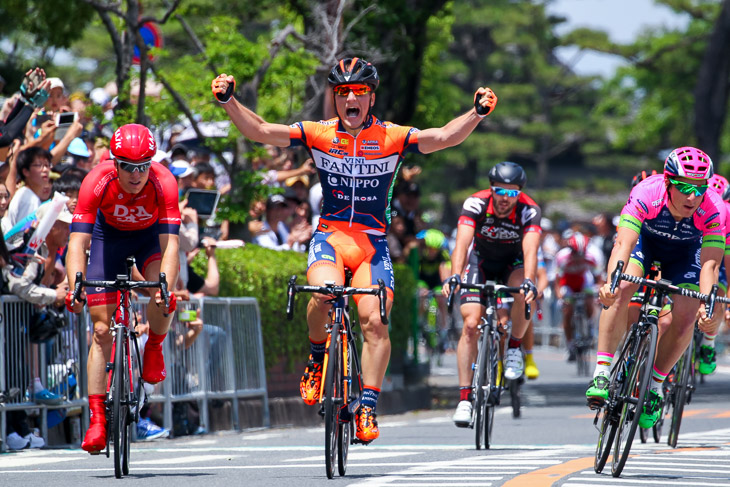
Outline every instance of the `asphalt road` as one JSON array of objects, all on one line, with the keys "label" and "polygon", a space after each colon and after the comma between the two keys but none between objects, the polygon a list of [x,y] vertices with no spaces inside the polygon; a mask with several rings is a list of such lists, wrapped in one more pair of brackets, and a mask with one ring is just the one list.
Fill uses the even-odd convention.
[{"label": "asphalt road", "polygon": [[[44,450],[0,454],[0,485],[40,485],[67,486],[119,483],[134,485],[152,482],[157,486],[219,485],[280,486],[360,485],[365,486],[584,486],[614,485],[714,486],[730,484],[730,359],[722,356],[719,370],[702,385],[691,404],[687,407],[677,450],[666,446],[666,442],[641,444],[637,439],[621,479],[610,477],[610,463],[601,476],[593,472],[593,458],[597,434],[582,396],[587,382],[556,351],[538,351],[537,357],[542,377],[525,385],[523,392],[524,404],[521,417],[513,420],[508,398],[496,414],[492,449],[476,451],[473,430],[456,428],[450,420],[451,410],[414,411],[404,415],[380,415],[381,438],[369,446],[352,446],[346,476],[327,481],[324,463],[324,428],[287,428],[217,434],[133,444],[130,476],[122,480],[114,480],[112,459],[100,456],[92,457],[80,450]],[[456,392],[452,357],[446,357],[444,367],[434,369],[432,385]]]}]

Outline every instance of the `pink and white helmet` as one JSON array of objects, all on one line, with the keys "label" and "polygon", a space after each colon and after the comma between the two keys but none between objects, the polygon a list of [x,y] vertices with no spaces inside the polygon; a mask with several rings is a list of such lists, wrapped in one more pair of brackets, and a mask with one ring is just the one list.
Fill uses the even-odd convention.
[{"label": "pink and white helmet", "polygon": [[713,164],[710,158],[705,152],[693,147],[685,146],[673,150],[666,159],[664,167],[664,175],[667,177],[682,177],[699,180],[709,179],[714,175]]},{"label": "pink and white helmet", "polygon": [[722,200],[728,201],[730,198],[730,184],[726,178],[718,174],[714,174],[708,181],[708,186],[712,189],[724,199]]}]

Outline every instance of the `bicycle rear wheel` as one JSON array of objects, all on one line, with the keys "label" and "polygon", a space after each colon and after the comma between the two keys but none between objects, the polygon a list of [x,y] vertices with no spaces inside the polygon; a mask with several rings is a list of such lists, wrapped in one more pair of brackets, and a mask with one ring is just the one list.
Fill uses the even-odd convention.
[{"label": "bicycle rear wheel", "polygon": [[114,448],[115,477],[120,478],[129,473],[129,431],[128,424],[129,390],[129,371],[127,349],[127,336],[125,328],[121,328],[117,333],[115,339],[115,352],[114,369],[112,383],[113,392],[112,425],[112,432]]},{"label": "bicycle rear wheel", "polygon": [[341,397],[342,392],[341,361],[341,340],[340,327],[339,323],[334,323],[331,331],[327,359],[324,405],[325,415],[325,449],[326,471],[328,479],[333,479],[337,460],[339,437],[339,408],[342,402]]},{"label": "bicycle rear wheel", "polygon": [[677,363],[674,392],[672,399],[672,413],[667,445],[676,448],[683,412],[687,397],[687,392],[689,385],[692,351],[693,344],[691,342],[687,349]]},{"label": "bicycle rear wheel", "polygon": [[650,327],[648,332],[641,335],[635,355],[627,357],[636,359],[627,366],[628,373],[621,396],[623,401],[615,442],[614,455],[612,465],[612,473],[613,477],[619,477],[628,458],[633,440],[637,430],[653,368],[657,337],[657,328],[655,325]]}]

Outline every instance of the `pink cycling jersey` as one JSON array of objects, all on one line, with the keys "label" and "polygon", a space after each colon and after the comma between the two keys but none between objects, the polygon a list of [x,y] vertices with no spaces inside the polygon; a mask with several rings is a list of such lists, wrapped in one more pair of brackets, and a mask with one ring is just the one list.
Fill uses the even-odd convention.
[{"label": "pink cycling jersey", "polygon": [[690,243],[702,239],[702,247],[715,247],[724,249],[726,240],[725,227],[725,212],[724,203],[719,195],[710,190],[706,192],[700,205],[691,217],[676,221],[667,208],[668,196],[663,174],[651,176],[635,186],[631,192],[627,203],[622,210],[619,227],[629,228],[649,238],[668,243]]}]

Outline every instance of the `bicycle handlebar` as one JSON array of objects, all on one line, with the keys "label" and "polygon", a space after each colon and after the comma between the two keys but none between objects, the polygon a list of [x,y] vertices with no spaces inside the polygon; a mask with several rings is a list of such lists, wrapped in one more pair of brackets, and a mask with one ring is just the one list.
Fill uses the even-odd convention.
[{"label": "bicycle handlebar", "polygon": [[[458,285],[466,289],[471,289],[478,290],[483,293],[486,290],[492,290],[495,294],[500,293],[506,293],[517,294],[524,290],[525,295],[530,291],[529,287],[526,283],[518,287],[511,287],[488,282],[483,284],[458,283],[457,279],[452,276],[449,281],[450,292],[447,301],[447,305],[450,313],[453,309],[453,298],[455,289]],[[525,306],[525,319],[529,321],[531,314],[531,305],[526,303]]]},{"label": "bicycle handlebar", "polygon": [[287,303],[286,312],[288,321],[293,318],[294,310],[294,301],[296,293],[301,292],[325,294],[337,297],[351,296],[357,294],[373,295],[377,296],[379,300],[380,316],[384,325],[388,325],[389,321],[387,315],[386,306],[387,294],[386,287],[382,279],[378,279],[378,288],[361,288],[331,285],[318,286],[306,285],[296,285],[297,275],[292,275],[288,283],[287,294]]},{"label": "bicycle handlebar", "polygon": [[165,304],[165,308],[169,308],[169,293],[167,287],[166,274],[162,272],[159,275],[159,281],[132,281],[128,279],[126,275],[120,275],[114,281],[106,280],[84,280],[82,272],[77,272],[73,296],[73,301],[84,302],[80,299],[80,295],[82,287],[101,287],[112,288],[120,291],[129,290],[140,288],[159,288]]},{"label": "bicycle handlebar", "polygon": [[620,281],[623,280],[658,290],[673,294],[677,294],[697,299],[705,303],[707,316],[711,318],[714,312],[715,304],[718,302],[727,304],[730,303],[730,298],[717,296],[718,289],[718,285],[714,284],[709,294],[705,294],[700,292],[676,286],[665,280],[654,280],[622,273],[624,262],[620,260],[612,274],[611,289],[611,293],[614,293]]}]

